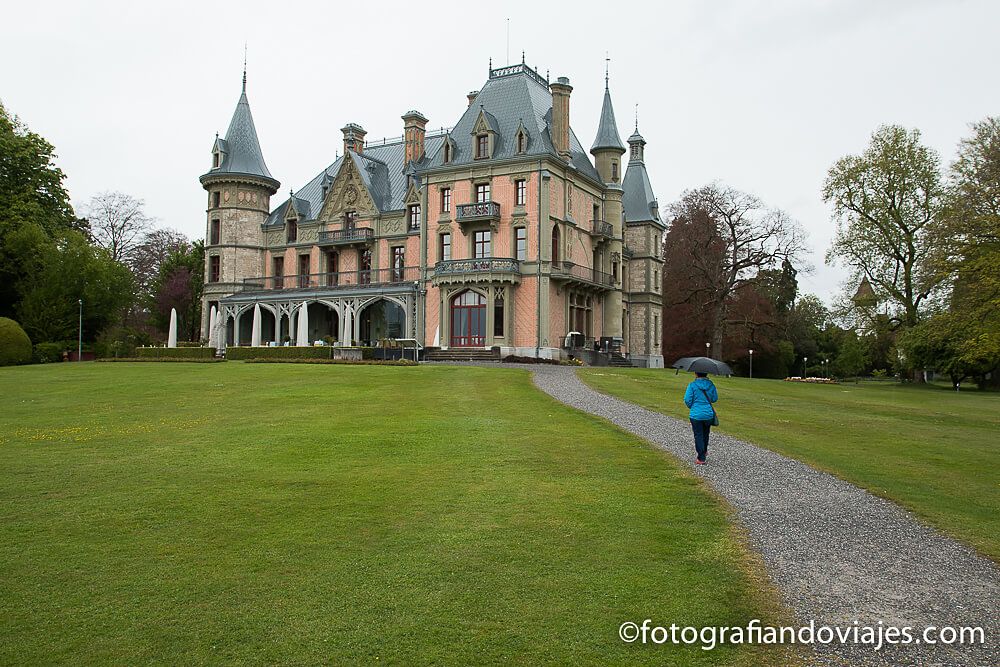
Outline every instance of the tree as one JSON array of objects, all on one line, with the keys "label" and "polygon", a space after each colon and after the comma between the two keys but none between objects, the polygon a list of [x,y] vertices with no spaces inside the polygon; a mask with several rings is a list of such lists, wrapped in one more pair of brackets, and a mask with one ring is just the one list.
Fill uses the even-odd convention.
[{"label": "tree", "polygon": [[843,262],[851,268],[855,286],[866,277],[879,299],[890,305],[890,322],[893,329],[914,327],[920,320],[921,307],[941,281],[940,275],[931,270],[928,260],[934,228],[940,224],[944,195],[937,154],[920,143],[920,132],[896,126],[882,126],[872,136],[868,148],[859,156],[849,155],[837,161],[829,171],[823,190],[824,201],[833,204],[837,228],[835,240],[827,255],[827,263]]},{"label": "tree", "polygon": [[40,246],[38,264],[22,282],[21,289],[23,296],[17,308],[18,315],[23,327],[35,342],[52,342],[77,337],[79,307],[78,300],[83,299],[83,332],[85,340],[94,340],[103,329],[120,319],[121,313],[131,299],[131,276],[124,266],[112,260],[106,251],[89,244],[83,235],[75,231],[67,231],[57,242]]},{"label": "tree", "polygon": [[174,251],[162,265],[158,275],[151,285],[151,308],[154,324],[164,333],[168,327],[171,309],[176,308],[178,315],[178,335],[193,342],[200,337],[201,313],[201,299],[204,281],[204,243],[200,240]]},{"label": "tree", "polygon": [[736,293],[754,281],[760,271],[770,269],[787,261],[791,263],[797,262],[805,249],[804,234],[800,225],[781,210],[767,207],[754,196],[717,183],[686,192],[671,207],[673,218],[667,237],[668,254],[683,259],[681,274],[674,277],[687,281],[681,284],[681,302],[691,304],[705,311],[709,321],[713,357],[722,359],[724,354],[723,343],[729,316],[729,308]]},{"label": "tree", "polygon": [[54,163],[54,148],[42,137],[33,133],[0,104],[0,316],[12,316],[21,297],[18,287],[37,255],[36,248],[61,232],[74,227],[76,222],[68,196],[63,186],[64,174]]},{"label": "tree", "polygon": [[121,192],[104,192],[94,196],[84,207],[85,217],[89,224],[94,241],[107,250],[114,261],[129,263],[134,252],[151,227],[152,219],[146,215],[143,209],[144,202]]}]

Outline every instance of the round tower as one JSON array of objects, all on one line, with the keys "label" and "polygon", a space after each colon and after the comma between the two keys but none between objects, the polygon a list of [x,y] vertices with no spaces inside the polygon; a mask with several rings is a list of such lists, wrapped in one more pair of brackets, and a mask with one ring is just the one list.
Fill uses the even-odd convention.
[{"label": "round tower", "polygon": [[265,164],[252,118],[246,93],[246,75],[244,71],[242,92],[224,140],[217,135],[213,145],[211,169],[199,178],[208,195],[205,246],[205,282],[202,307],[202,339],[208,339],[209,309],[224,297],[240,290],[245,279],[264,276],[264,242],[262,226],[269,216],[270,197],[278,191],[280,183],[272,177]]}]

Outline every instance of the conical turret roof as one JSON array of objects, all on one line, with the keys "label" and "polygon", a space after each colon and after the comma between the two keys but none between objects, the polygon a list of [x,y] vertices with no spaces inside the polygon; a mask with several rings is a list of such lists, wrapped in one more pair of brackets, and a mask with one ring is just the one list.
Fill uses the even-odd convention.
[{"label": "conical turret roof", "polygon": [[224,140],[218,144],[223,153],[220,165],[209,172],[206,176],[213,176],[227,174],[255,176],[273,182],[276,191],[279,184],[267,168],[259,143],[246,92],[246,80],[244,76],[243,88]]},{"label": "conical turret roof", "polygon": [[606,85],[601,115],[596,137],[591,149],[591,153],[604,149],[614,149],[619,150],[623,154],[626,150],[621,140],[617,127],[612,103],[609,89]]}]

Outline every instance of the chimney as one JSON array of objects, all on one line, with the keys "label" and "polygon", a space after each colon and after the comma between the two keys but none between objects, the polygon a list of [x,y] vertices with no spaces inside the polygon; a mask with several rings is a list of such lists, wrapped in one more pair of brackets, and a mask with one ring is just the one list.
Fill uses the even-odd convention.
[{"label": "chimney", "polygon": [[366,134],[365,130],[360,125],[353,123],[349,123],[341,129],[344,140],[344,154],[346,155],[350,149],[357,153],[362,153],[364,145],[364,138]]},{"label": "chimney", "polygon": [[468,106],[471,107],[474,102],[480,91],[476,90],[477,91],[471,91],[467,94],[468,102]]},{"label": "chimney", "polygon": [[572,88],[567,77],[559,77],[556,82],[549,84],[552,96],[552,139],[557,152],[565,159],[569,159],[570,133],[569,105]]},{"label": "chimney", "polygon": [[425,128],[428,121],[419,111],[411,110],[401,117],[404,122],[405,165],[413,161],[418,161],[424,156],[425,134]]}]

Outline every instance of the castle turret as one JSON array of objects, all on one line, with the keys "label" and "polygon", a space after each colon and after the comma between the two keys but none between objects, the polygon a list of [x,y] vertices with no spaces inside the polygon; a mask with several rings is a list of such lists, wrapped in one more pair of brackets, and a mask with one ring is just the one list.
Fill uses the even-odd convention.
[{"label": "castle turret", "polygon": [[244,70],[242,91],[224,140],[217,136],[213,145],[211,169],[199,178],[208,195],[207,213],[205,282],[202,319],[202,338],[208,338],[208,316],[211,305],[216,305],[220,298],[237,290],[245,279],[264,275],[264,247],[262,226],[270,212],[270,198],[281,185],[270,173],[264,161],[246,94],[246,74]]},{"label": "castle turret", "polygon": [[618,289],[608,292],[605,297],[603,330],[605,336],[623,337],[623,306],[622,289],[625,285],[623,278],[624,268],[622,242],[622,195],[620,169],[621,157],[625,152],[617,127],[606,74],[604,99],[596,137],[590,152],[594,156],[597,170],[606,185],[604,204],[604,220],[612,225],[613,237],[608,246],[611,259],[612,274],[616,277]]},{"label": "castle turret", "polygon": [[645,139],[640,135],[637,125],[635,131],[628,139],[630,160],[623,181],[622,209],[625,224],[624,241],[632,254],[628,267],[630,291],[630,316],[629,345],[633,359],[649,367],[663,367],[662,340],[662,241],[666,227],[660,219],[657,200],[651,186],[644,160]]}]

